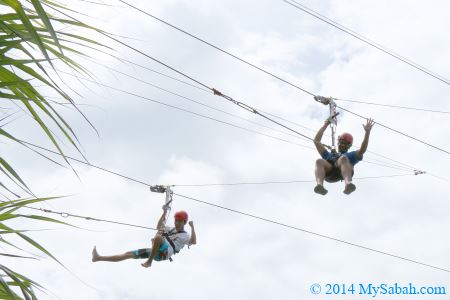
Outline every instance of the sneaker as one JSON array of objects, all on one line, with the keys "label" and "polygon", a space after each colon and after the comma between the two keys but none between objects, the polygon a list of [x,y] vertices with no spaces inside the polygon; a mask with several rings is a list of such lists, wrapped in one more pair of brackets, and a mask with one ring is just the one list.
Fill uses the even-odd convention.
[{"label": "sneaker", "polygon": [[356,190],[356,186],[352,183],[350,183],[346,185],[344,190],[343,193],[348,195],[355,191]]},{"label": "sneaker", "polygon": [[324,185],[317,184],[315,188],[314,187],[314,192],[318,194],[325,195],[328,193],[328,189],[327,191],[323,186]]}]

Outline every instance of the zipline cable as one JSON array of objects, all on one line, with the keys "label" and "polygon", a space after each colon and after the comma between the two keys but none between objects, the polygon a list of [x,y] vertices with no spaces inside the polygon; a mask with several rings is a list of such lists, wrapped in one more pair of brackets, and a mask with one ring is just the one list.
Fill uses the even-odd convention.
[{"label": "zipline cable", "polygon": [[[119,70],[104,65],[102,66],[114,72],[116,72],[124,76],[128,77],[157,89],[186,100],[208,108],[239,119],[261,127],[275,131],[292,137],[299,138],[299,136],[270,127],[250,120],[228,112],[214,107],[188,97],[182,95],[147,81],[125,73]],[[83,79],[87,79],[84,76]],[[63,73],[67,74],[66,72]]]},{"label": "zipline cable", "polygon": [[[404,136],[421,143],[440,151],[446,153],[446,154],[450,154],[450,152],[440,147],[436,146],[407,134],[388,126],[381,123],[375,121],[374,123],[379,125],[380,126],[397,133]],[[357,113],[351,111],[341,106],[336,106],[339,108],[349,113],[364,119],[368,119],[367,118]]]},{"label": "zipline cable", "polygon": [[[237,101],[215,89],[210,87],[205,84],[182,72],[157,59],[138,49],[125,43],[114,37],[102,31],[96,29],[97,32],[109,38],[122,45],[135,51],[175,72],[212,91],[216,95],[220,96],[229,101],[253,113],[257,114],[266,119],[280,126],[308,139],[313,141],[313,139],[293,129],[262,114],[254,108],[244,103]],[[82,22],[73,17],[66,14],[57,9],[53,8],[60,13],[72,19],[81,23]],[[311,95],[314,96],[314,94],[298,87],[298,88]]]},{"label": "zipline cable", "polygon": [[233,54],[198,37],[182,29],[163,20],[125,1],[119,0],[119,1],[128,6],[145,14],[150,17],[171,27],[207,45],[236,59],[244,63],[281,81],[296,88],[309,95],[314,96],[314,94],[307,90],[301,87],[291,83],[288,81],[276,75],[257,66]]},{"label": "zipline cable", "polygon": [[[256,185],[279,184],[285,184],[302,183],[306,183],[315,182],[315,180],[293,180],[289,181],[277,181],[255,182],[249,182],[227,183],[219,183],[197,184],[174,184],[169,186],[176,187],[197,187],[220,186],[229,186],[252,185]],[[356,177],[352,179],[364,180],[367,179],[388,178],[397,177],[411,176],[415,176],[415,174],[398,174],[394,175],[378,176]]]},{"label": "zipline cable", "polygon": [[[274,120],[263,114],[262,114],[254,108],[244,103],[235,100],[231,97],[226,95],[215,89],[210,87],[205,84],[174,68],[153,57],[142,51],[119,40],[104,32],[96,29],[97,32],[117,42],[124,46],[133,50],[162,65],[187,78],[212,91],[216,95],[220,96],[238,106],[248,111],[258,115],[278,125],[310,140],[313,141],[315,140],[283,124]],[[438,147],[422,141],[418,139],[408,135],[404,134],[397,130],[390,128],[393,131],[404,135],[414,140],[418,141],[431,147],[444,152],[450,155],[450,152],[444,150]],[[57,11],[70,18],[81,23],[82,22],[73,17],[66,14],[57,9],[53,8]],[[155,17],[131,5],[122,0],[118,0],[134,8],[147,14],[152,17]],[[296,87],[309,94],[315,96],[314,94],[301,88],[296,86]],[[287,83],[288,82],[281,78],[279,79]],[[381,126],[388,128],[387,126],[383,125]],[[279,78],[278,76],[275,77]]]},{"label": "zipline cable", "polygon": [[[314,235],[352,246],[367,250],[392,257],[421,265],[450,273],[450,270],[423,263],[418,261],[391,254],[386,252],[367,247],[342,240],[307,230],[275,221],[253,215],[235,210],[197,199],[175,193],[173,194],[175,195],[201,203],[216,207],[239,214],[271,223],[306,233]],[[221,93],[214,89],[212,89],[215,94],[219,95],[232,102],[239,105],[244,108],[260,115],[267,119],[272,121],[290,130],[293,130],[259,113],[254,109],[227,96]],[[138,50],[134,48],[133,49],[139,52],[165,66],[199,84],[209,89],[209,87],[194,79],[167,65],[160,61],[153,58]],[[128,177],[114,172],[108,171],[122,177],[138,182],[140,182],[136,180]],[[124,45],[126,44],[112,37],[109,37]],[[313,94],[303,90],[313,96]],[[110,36],[104,33],[106,36]],[[126,2],[119,0],[124,3]],[[450,154],[450,152],[446,153]]]},{"label": "zipline cable", "polygon": [[124,226],[153,230],[158,230],[155,228],[132,224],[121,222],[111,220],[95,218],[93,217],[85,216],[74,214],[63,212],[59,212],[53,211],[49,209],[37,208],[29,206],[23,206],[29,209],[37,210],[41,211],[45,213],[50,213],[59,215],[64,218],[70,217],[84,219],[90,221],[95,221],[109,223]]},{"label": "zipline cable", "polygon": [[[273,224],[283,227],[319,237],[350,246],[369,251],[416,264],[438,270],[450,273],[450,270],[411,259],[384,251],[379,250],[330,236],[326,235],[302,228],[290,225],[277,221],[269,219],[252,214],[229,208],[219,205],[176,193],[173,193],[173,195],[210,206],[222,209],[230,212],[248,217]],[[154,228],[138,225],[110,220],[96,218],[63,212],[57,212],[50,210],[26,206],[27,208],[60,215],[62,217],[70,217],[79,218],[92,221],[104,222],[119,225],[154,230],[158,230]]]},{"label": "zipline cable", "polygon": [[[281,81],[306,93],[314,97],[313,93],[299,86],[294,84],[283,78],[268,71],[229,52],[203,39],[180,28],[162,19],[155,16],[150,13],[127,2],[122,0],[118,0],[128,6],[158,21],[178,31],[207,45],[252,67]],[[438,113],[450,114],[450,112],[409,107],[383,104],[366,102],[364,101],[351,100],[341,99],[337,98],[336,100],[346,101],[364,104],[369,104],[376,105],[399,108],[411,110],[416,110],[429,112]],[[444,80],[445,83],[450,83],[448,80]],[[403,58],[400,55],[396,54],[399,58]],[[325,18],[325,17],[315,12],[313,12]],[[281,0],[287,3],[293,5],[284,0]]]},{"label": "zipline cable", "polygon": [[[161,87],[123,72],[99,63],[92,60],[94,62],[110,70],[131,78],[158,89],[170,94],[174,95],[180,98],[193,102],[197,104],[223,113],[245,121],[256,125],[294,137],[299,138],[299,136],[275,129],[270,127],[241,117],[222,110],[185,96],[181,95],[177,93]],[[368,152],[384,158],[385,159],[392,161],[407,167],[407,168],[396,165],[395,169],[404,170],[408,171],[411,170],[417,170],[418,168],[409,165],[376,153],[372,151],[368,151]],[[312,129],[299,124],[266,112],[264,113],[275,117],[298,126],[312,131]],[[365,160],[364,163],[371,163],[390,168],[394,168],[385,164],[379,164]],[[66,74],[70,76],[76,76],[70,73],[57,70],[60,72]],[[78,78],[88,81],[93,82],[93,80],[82,77]],[[242,129],[248,131],[246,128],[238,127],[238,129]],[[218,120],[212,119],[216,122]],[[272,138],[274,136],[267,136]],[[253,132],[259,134],[259,132]],[[175,79],[170,77],[171,79]],[[101,85],[101,83],[97,83]]]},{"label": "zipline cable", "polygon": [[[181,98],[195,103],[202,106],[212,109],[245,121],[265,128],[285,134],[294,137],[298,138],[298,135],[293,135],[289,133],[275,129],[267,126],[241,117],[217,108],[205,104],[201,102],[174,92],[136,77],[110,67],[91,60],[92,61],[112,71],[133,79],[140,82]],[[418,168],[414,167],[398,161],[392,159],[380,154],[378,154],[372,151],[367,152],[377,155],[386,159],[400,164],[409,168],[401,168],[401,170],[417,170]],[[313,131],[314,130],[304,126],[281,117],[271,114],[265,111],[264,113],[275,117],[296,125],[303,128]],[[61,72],[71,76],[76,76],[66,72],[61,71]],[[174,80],[178,81],[177,79],[169,76],[168,77]],[[167,75],[157,72],[155,72],[161,75],[165,76]],[[199,88],[200,89],[209,93],[206,89]],[[137,65],[144,68],[146,66]],[[190,86],[198,88],[198,87],[191,85]],[[180,82],[184,83],[189,84],[183,81]],[[89,80],[83,77],[82,79]],[[372,163],[366,160],[365,162]],[[155,70],[149,69],[153,72]],[[388,167],[390,166],[382,165]]]},{"label": "zipline cable", "polygon": [[308,230],[298,227],[290,225],[273,220],[261,217],[248,213],[229,208],[212,203],[197,199],[192,197],[186,196],[176,193],[174,195],[190,200],[200,203],[218,208],[241,215],[277,225],[316,236],[344,244],[366,250],[398,259],[412,263],[424,266],[438,270],[450,273],[450,270],[440,267],[432,265],[400,256],[396,255],[383,251],[361,245],[357,244],[333,237]]},{"label": "zipline cable", "polygon": [[335,101],[352,102],[352,103],[365,104],[378,106],[385,107],[402,109],[420,111],[445,114],[450,114],[450,112],[448,111],[431,110],[429,109],[411,107],[394,105],[385,104],[370,102],[355,100],[342,99],[338,98],[333,98]]},{"label": "zipline cable", "polygon": [[[198,113],[182,108],[152,99],[148,97],[137,94],[124,90],[111,86],[98,82],[85,78],[81,77],[80,79],[103,86],[116,91],[133,96],[139,98],[164,106],[172,108],[178,110],[204,118],[211,120],[237,128],[253,133],[271,138],[302,147],[310,149],[315,149],[312,147],[293,142],[257,131],[243,127],[224,121],[211,117]],[[74,76],[75,75],[62,71],[59,72],[66,74],[70,76]],[[312,139],[300,133],[297,133],[300,135],[307,138],[307,139],[312,140]]]},{"label": "zipline cable", "polygon": [[396,163],[402,165],[407,168],[410,169],[414,170],[418,170],[419,168],[413,166],[399,161],[397,160],[395,160],[384,155],[382,155],[378,153],[368,150],[367,149],[367,153],[373,154],[375,155],[383,158]]},{"label": "zipline cable", "polygon": [[[163,63],[147,54],[133,47],[126,44],[119,40],[104,33],[107,36],[123,45],[130,48],[163,65],[192,80],[213,91],[214,94],[220,96],[229,101],[243,108],[268,120],[282,127],[291,131],[312,141],[315,140],[283,124],[279,122],[274,120],[267,116],[261,113],[254,108],[244,103],[237,101],[231,97],[226,95],[215,89],[211,88],[197,80],[196,80],[189,76],[164,63]],[[148,15],[169,25],[170,26],[206,43],[211,46],[224,52],[223,50],[178,28],[128,3],[122,0],[119,1],[136,9]],[[389,129],[395,132],[427,145],[433,148],[444,152],[450,154],[449,152],[441,148],[425,142],[387,126],[377,123],[381,126]],[[260,68],[255,66],[255,67],[266,73],[275,77],[291,85],[289,82],[264,70]],[[306,90],[295,85],[292,85],[305,92],[312,96],[316,96],[314,94]],[[253,66],[253,65],[243,60],[242,61]],[[235,57],[241,60],[241,59],[233,55]]]},{"label": "zipline cable", "polygon": [[320,14],[301,4],[296,1],[292,0],[289,1],[285,0],[280,0],[312,16],[342,31],[373,47],[391,56],[428,75],[450,86],[450,81],[444,77],[440,75],[435,73],[411,60],[404,57],[389,50],[383,46],[370,40],[359,34]]},{"label": "zipline cable", "polygon": [[[314,149],[313,147],[300,144],[287,140],[257,131],[240,126],[224,121],[201,114],[182,108],[152,99],[148,97],[139,95],[134,93],[123,90],[101,83],[82,77],[78,79],[80,79],[103,86],[113,90],[117,91],[155,103],[164,106],[179,110],[200,117],[204,118],[226,125],[239,129],[252,133],[260,135],[291,144],[305,148]],[[391,165],[382,164],[365,160],[364,163],[369,163],[385,167],[399,170],[408,171],[407,168]],[[74,76],[76,75],[62,71],[58,71],[70,76]],[[410,170],[414,170],[417,168],[410,168]],[[287,133],[282,132],[286,135]]]},{"label": "zipline cable", "polygon": [[[174,77],[161,72],[160,72],[148,67],[120,57],[111,54],[107,54],[110,56],[122,62],[126,62],[130,64],[144,69],[154,73],[170,79],[197,89],[210,94],[210,90],[194,85],[182,80],[178,79]],[[84,57],[82,58],[88,59],[97,64],[99,64],[98,61]],[[104,66],[103,63],[102,66]]]},{"label": "zipline cable", "polygon": [[[99,169],[100,170],[123,178],[131,181],[150,187],[153,185],[147,183],[119,173],[93,164],[89,162],[83,161],[66,155],[65,157],[70,160],[75,161],[93,168]],[[62,157],[60,153],[34,144],[18,139],[17,140],[21,143],[52,153]],[[416,174],[401,174],[397,175],[377,176],[361,177],[357,179],[367,179],[389,177],[397,177],[411,175],[417,175],[422,173]],[[304,181],[296,181],[299,182],[311,182],[314,180]],[[272,183],[284,183],[282,182],[276,182],[272,181]],[[188,186],[186,185],[177,185],[172,186]],[[237,185],[235,184],[223,184],[226,185]],[[285,183],[290,183],[294,181],[285,182]],[[263,184],[261,183],[254,183],[257,184]]]}]

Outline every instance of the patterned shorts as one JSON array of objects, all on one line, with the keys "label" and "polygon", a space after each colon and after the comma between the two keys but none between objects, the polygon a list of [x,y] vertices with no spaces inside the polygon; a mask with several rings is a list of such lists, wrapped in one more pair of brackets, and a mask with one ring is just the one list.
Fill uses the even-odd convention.
[{"label": "patterned shorts", "polygon": [[[164,238],[164,241],[160,247],[154,259],[155,261],[159,261],[168,259],[168,255],[169,243]],[[152,250],[151,248],[141,248],[143,249],[139,249],[132,251],[135,260],[136,259],[142,259],[149,258]]]}]

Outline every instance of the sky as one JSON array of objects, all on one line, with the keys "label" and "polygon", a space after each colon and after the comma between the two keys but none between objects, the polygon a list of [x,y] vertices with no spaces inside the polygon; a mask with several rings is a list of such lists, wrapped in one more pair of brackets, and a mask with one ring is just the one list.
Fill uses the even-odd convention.
[{"label": "sky", "polygon": [[[370,136],[369,151],[355,169],[356,192],[348,196],[343,194],[344,183],[326,184],[329,194],[321,196],[314,193],[314,164],[319,156],[311,141],[298,136],[211,93],[160,75],[156,71],[197,86],[197,84],[131,49],[103,37],[89,33],[95,39],[112,48],[99,51],[83,50],[93,58],[74,57],[90,71],[97,83],[60,72],[63,82],[99,135],[72,107],[55,106],[76,131],[84,154],[90,163],[150,184],[173,185],[176,193],[316,233],[446,269],[450,268],[450,228],[448,195],[448,154],[420,143],[376,124]],[[155,262],[150,269],[142,268],[137,260],[114,263],[91,263],[91,251],[95,244],[100,254],[111,255],[148,246],[155,231],[46,214],[81,228],[21,220],[7,223],[19,229],[47,229],[28,234],[47,248],[67,269],[19,240],[13,238],[26,252],[39,255],[39,261],[2,258],[2,262],[47,287],[47,294],[38,292],[41,299],[232,299],[341,299],[343,295],[326,295],[326,285],[405,285],[444,287],[450,293],[449,273],[259,220],[174,195],[170,224],[175,211],[186,210],[195,225],[198,243],[174,257],[174,262]],[[450,112],[449,86],[340,31],[281,1],[271,0],[255,1],[149,0],[132,2],[137,6],[312,93],[337,98]],[[117,1],[109,1],[110,6],[80,1],[70,1],[70,7],[85,13],[76,17],[113,34],[126,43],[240,102],[295,123],[282,122],[312,139],[328,115],[328,108],[314,101],[313,97],[181,33]],[[10,162],[38,196],[65,196],[36,206],[57,211],[151,227],[156,227],[165,195],[151,193],[148,187],[76,162],[71,163],[78,176],[70,168],[57,166],[18,145],[2,142],[2,156]],[[450,71],[447,58],[450,48],[444,28],[450,27],[446,14],[449,4],[445,1],[363,1],[304,1],[300,3],[445,77]],[[450,148],[448,114],[408,110],[340,101],[335,101],[342,107],[443,149]],[[22,114],[4,128],[18,137],[48,148],[52,145],[29,116]],[[364,135],[363,119],[340,110],[336,132],[351,132],[355,138],[353,149],[358,149]],[[379,296],[346,294],[344,299],[446,299],[445,295]],[[297,183],[199,187],[179,185],[270,182],[274,181],[307,181]],[[241,127],[245,130],[153,102],[148,99],[157,101]],[[82,158],[61,136],[60,141],[68,155]],[[148,85],[153,84],[214,108],[209,108]],[[310,292],[313,284],[321,284],[322,292],[316,296]],[[322,141],[331,144],[328,130]],[[18,253],[4,245],[2,252]],[[426,171],[424,175],[414,175],[414,169]],[[23,209],[23,214],[39,214],[34,211]]]}]

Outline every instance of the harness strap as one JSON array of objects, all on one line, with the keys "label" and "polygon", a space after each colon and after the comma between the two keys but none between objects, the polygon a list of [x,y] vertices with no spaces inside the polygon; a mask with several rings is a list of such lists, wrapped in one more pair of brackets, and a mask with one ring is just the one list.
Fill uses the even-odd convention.
[{"label": "harness strap", "polygon": [[[170,237],[172,235],[179,233],[183,233],[187,232],[183,230],[181,231],[175,231],[174,233],[173,229],[169,232],[165,232],[162,234],[165,239],[167,240],[169,244],[172,248],[174,253],[174,255],[180,252],[176,250],[175,245],[173,241]],[[171,262],[174,260],[170,257],[169,256],[169,261]]]}]

